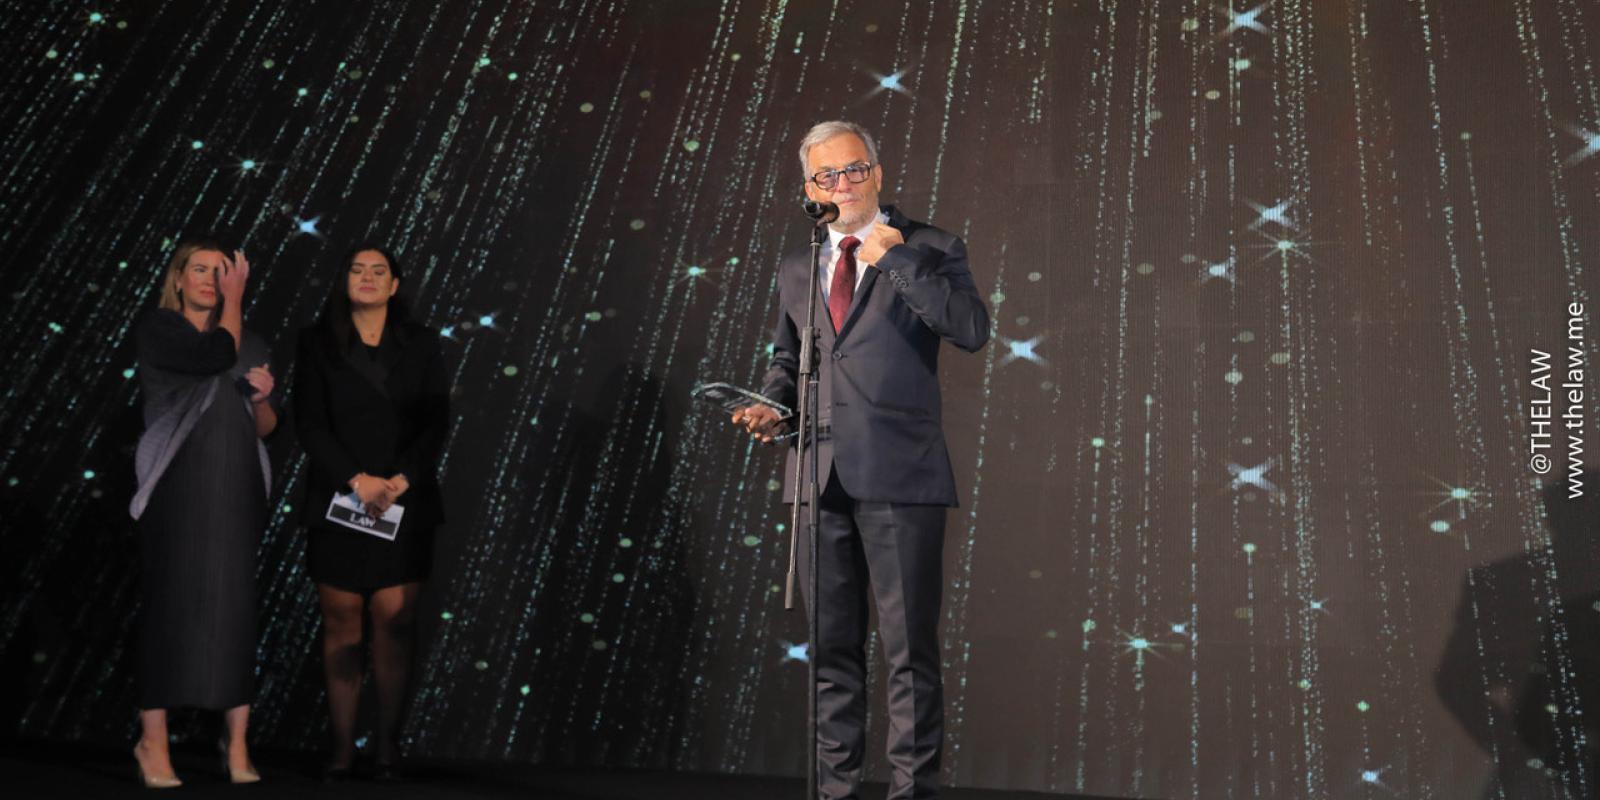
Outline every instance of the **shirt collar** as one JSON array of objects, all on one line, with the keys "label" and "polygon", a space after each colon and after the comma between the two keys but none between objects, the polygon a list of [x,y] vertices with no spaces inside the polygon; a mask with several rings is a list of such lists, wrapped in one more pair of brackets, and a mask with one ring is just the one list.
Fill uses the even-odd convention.
[{"label": "shirt collar", "polygon": [[860,241],[864,242],[877,223],[887,223],[889,215],[880,209],[876,216],[860,229],[852,232],[842,233],[831,227],[828,228],[830,246],[834,251],[838,251],[841,240],[847,236],[854,236]]}]

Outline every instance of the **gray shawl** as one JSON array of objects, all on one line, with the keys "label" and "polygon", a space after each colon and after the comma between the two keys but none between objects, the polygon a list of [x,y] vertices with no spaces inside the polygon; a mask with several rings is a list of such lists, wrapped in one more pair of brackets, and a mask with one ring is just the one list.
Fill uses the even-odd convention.
[{"label": "gray shawl", "polygon": [[[248,397],[242,396],[234,389],[234,383],[252,368],[270,361],[270,352],[261,338],[246,329],[241,338],[241,347],[233,367],[224,372],[208,376],[185,375],[140,364],[139,372],[144,398],[145,429],[139,440],[135,457],[137,489],[130,503],[130,514],[136,520],[141,517],[158,482],[200,419],[219,395],[225,400],[243,402],[253,420],[256,412]],[[271,470],[266,446],[257,438],[257,447],[266,495],[271,493]]]}]

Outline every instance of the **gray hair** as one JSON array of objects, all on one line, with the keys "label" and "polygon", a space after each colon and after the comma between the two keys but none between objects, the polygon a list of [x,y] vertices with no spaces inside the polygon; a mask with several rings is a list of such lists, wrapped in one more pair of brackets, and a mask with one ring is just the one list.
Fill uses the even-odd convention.
[{"label": "gray hair", "polygon": [[834,120],[816,124],[804,136],[799,147],[799,155],[803,176],[810,178],[809,170],[808,155],[810,149],[836,136],[844,134],[852,134],[860,138],[864,144],[870,163],[878,164],[878,155],[873,136],[863,127],[850,121]]}]

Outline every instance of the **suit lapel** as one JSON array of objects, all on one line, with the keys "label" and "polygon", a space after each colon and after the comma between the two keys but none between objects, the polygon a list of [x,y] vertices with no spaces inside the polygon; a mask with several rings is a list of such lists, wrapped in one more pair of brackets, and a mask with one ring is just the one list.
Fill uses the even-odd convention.
[{"label": "suit lapel", "polygon": [[852,302],[847,314],[846,319],[838,334],[838,338],[842,338],[848,334],[860,316],[875,283],[878,271],[876,268],[868,268],[858,284],[852,297]]},{"label": "suit lapel", "polygon": [[386,331],[379,344],[379,358],[375,361],[365,350],[359,339],[352,338],[350,346],[343,355],[345,362],[383,396],[388,397],[389,393],[387,384],[395,359],[398,355],[398,349],[391,340],[390,332]]},{"label": "suit lapel", "polygon": [[385,387],[394,380],[397,367],[403,359],[406,345],[397,332],[392,330],[386,332],[380,343],[379,357],[378,362],[381,364]]},{"label": "suit lapel", "polygon": [[[803,257],[794,273],[799,280],[792,296],[802,300],[793,310],[797,331],[803,331],[806,310],[804,298],[810,277],[808,270],[815,268],[809,247],[803,251]],[[832,349],[836,337],[826,298],[824,294],[820,273],[817,282],[817,313],[816,320],[819,331],[819,345],[828,350]]]},{"label": "suit lapel", "polygon": [[825,350],[830,351],[834,349],[834,344],[837,336],[828,305],[819,276],[817,297],[818,307],[817,321],[820,333],[819,342]]},{"label": "suit lapel", "polygon": [[[852,298],[852,302],[845,320],[838,333],[838,339],[847,335],[861,315],[870,295],[880,270],[874,267],[869,269],[858,264],[858,270],[865,269],[865,274],[861,276],[859,283]],[[887,224],[899,230],[903,239],[909,239],[909,226],[906,220],[893,205],[885,205],[880,207],[887,216]]]}]

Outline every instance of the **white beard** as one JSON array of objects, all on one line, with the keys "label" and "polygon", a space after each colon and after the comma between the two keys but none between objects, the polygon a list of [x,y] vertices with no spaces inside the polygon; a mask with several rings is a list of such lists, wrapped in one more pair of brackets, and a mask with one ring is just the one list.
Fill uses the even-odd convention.
[{"label": "white beard", "polygon": [[856,218],[848,219],[842,216],[837,220],[830,224],[830,228],[841,233],[851,234],[865,226],[877,216],[878,210],[876,206],[864,204],[861,211]]}]

